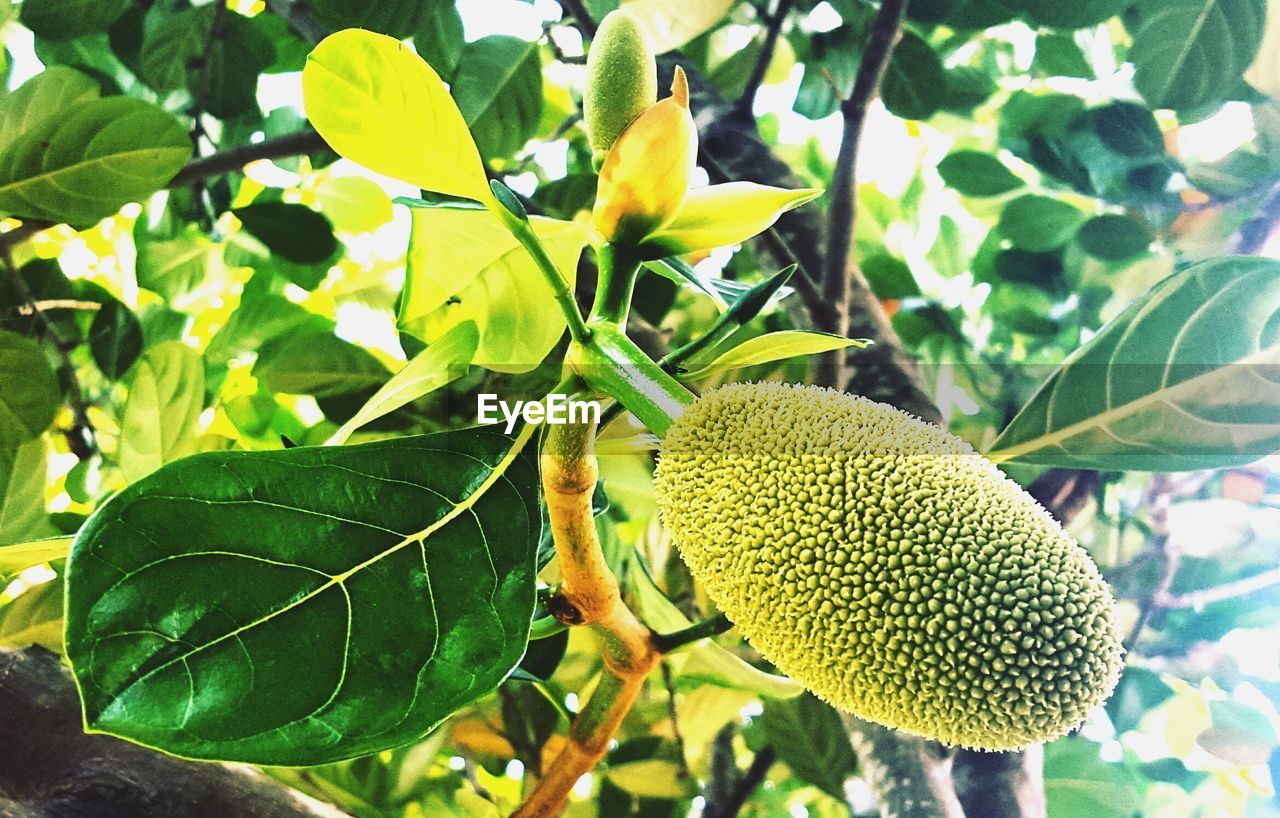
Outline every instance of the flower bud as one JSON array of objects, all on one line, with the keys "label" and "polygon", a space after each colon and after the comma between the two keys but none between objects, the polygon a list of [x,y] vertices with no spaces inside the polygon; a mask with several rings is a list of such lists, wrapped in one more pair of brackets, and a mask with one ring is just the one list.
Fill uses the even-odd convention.
[{"label": "flower bud", "polygon": [[594,227],[608,240],[619,244],[638,245],[646,236],[673,221],[684,200],[695,164],[697,151],[697,132],[689,110],[688,84],[683,71],[677,66],[670,96],[648,108],[629,125],[612,145],[601,169],[593,217]]},{"label": "flower bud", "polygon": [[629,13],[618,10],[608,14],[601,23],[589,50],[587,62],[587,79],[583,101],[585,123],[598,167],[615,140],[629,123],[657,101],[656,59],[646,43],[644,32],[638,21]]}]

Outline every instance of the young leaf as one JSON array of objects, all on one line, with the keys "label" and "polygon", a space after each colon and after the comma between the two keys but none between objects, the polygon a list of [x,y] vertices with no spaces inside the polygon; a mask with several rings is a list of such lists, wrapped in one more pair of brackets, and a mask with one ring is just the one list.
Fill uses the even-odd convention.
[{"label": "young leaf", "polygon": [[1280,261],[1244,257],[1229,257],[1196,264],[1160,283],[1072,354],[1032,397],[995,442],[988,455],[997,461],[1014,460],[1054,467],[1164,471],[1217,468],[1248,462],[1280,449],[1280,376]]},{"label": "young leaf", "polygon": [[678,48],[711,28],[723,19],[733,5],[733,0],[647,0],[627,0],[621,7],[636,18],[645,30],[647,42],[656,55]]},{"label": "young leaf", "polygon": [[61,401],[61,393],[57,378],[38,342],[15,333],[0,330],[0,449],[9,449],[36,438],[51,425]]},{"label": "young leaf", "polygon": [[[88,226],[117,211],[123,204],[140,200],[164,186],[182,167],[193,151],[186,129],[169,113],[143,100],[127,97],[81,99],[57,112],[57,116],[34,117],[31,124],[0,146],[0,213]],[[52,101],[40,100],[40,106],[52,105]]]},{"label": "young leaf", "polygon": [[446,332],[410,361],[375,393],[356,414],[341,427],[329,441],[329,445],[339,445],[345,442],[353,432],[362,426],[440,388],[460,376],[474,357],[479,339],[478,332],[473,322],[465,321]]},{"label": "young leaf", "polygon": [[67,567],[68,655],[79,683],[87,726],[189,757],[282,765],[315,765],[380,751],[418,739],[458,708],[490,691],[520,662],[534,606],[534,557],[540,527],[536,473],[524,449],[535,427],[527,427],[517,440],[479,428],[347,447],[303,447],[271,452],[204,453],[173,463],[115,495],[90,519],[77,537]]},{"label": "young leaf", "polygon": [[329,36],[312,51],[303,73],[303,92],[308,118],[327,143],[339,154],[377,172],[435,192],[489,203],[492,197],[477,147],[455,102],[434,70],[404,45],[391,37],[351,28]]},{"label": "young leaf", "polygon": [[118,462],[126,478],[132,482],[140,479],[181,454],[194,437],[204,399],[204,366],[199,354],[181,342],[171,341],[156,346],[146,352],[138,362],[130,379],[128,397],[122,414]]},{"label": "young leaf", "polygon": [[4,545],[0,545],[0,576],[17,573],[31,567],[56,560],[65,559],[68,555],[72,541],[72,537],[49,537],[40,539]]},{"label": "young leaf", "polygon": [[854,346],[865,347],[868,342],[824,333],[796,330],[786,330],[770,333],[750,339],[724,353],[710,363],[694,371],[680,375],[683,380],[697,380],[716,372],[733,369],[800,356],[816,354]]},{"label": "young leaf", "polygon": [[[497,218],[487,211],[431,207],[414,208],[405,286],[399,313],[399,327],[430,344],[462,321],[474,321],[479,331],[479,344],[473,361],[478,365],[504,372],[526,372],[537,366],[562,336],[567,322],[555,303],[553,291],[529,255]],[[579,224],[535,217],[530,223],[555,263],[573,286],[579,257],[587,239],[586,229]]]}]

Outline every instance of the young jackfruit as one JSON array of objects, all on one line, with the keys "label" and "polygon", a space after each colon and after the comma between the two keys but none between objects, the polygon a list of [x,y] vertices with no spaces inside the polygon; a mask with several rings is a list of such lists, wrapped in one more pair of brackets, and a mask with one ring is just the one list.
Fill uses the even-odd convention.
[{"label": "young jackfruit", "polygon": [[1111,692],[1119,675],[1122,651],[1112,594],[1089,557],[1031,497],[961,439],[892,407],[834,390],[776,383],[724,386],[697,399],[669,430],[655,477],[659,508],[694,576],[759,653],[832,704],[877,723],[951,744],[994,750],[1013,749],[1057,737],[1079,725]]}]

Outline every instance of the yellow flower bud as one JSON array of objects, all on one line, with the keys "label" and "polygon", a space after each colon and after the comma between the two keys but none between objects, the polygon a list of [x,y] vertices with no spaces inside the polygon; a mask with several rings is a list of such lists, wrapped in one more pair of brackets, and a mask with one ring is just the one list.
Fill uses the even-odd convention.
[{"label": "yellow flower bud", "polygon": [[697,133],[689,109],[688,85],[683,71],[677,66],[670,96],[648,108],[625,129],[611,147],[601,170],[593,216],[594,226],[606,240],[625,245],[637,245],[649,234],[664,227],[674,219],[684,199],[696,161]]},{"label": "yellow flower bud", "polygon": [[617,10],[608,14],[601,23],[589,50],[587,62],[587,79],[583,99],[584,119],[598,167],[621,132],[638,116],[657,101],[657,79],[655,58],[646,43],[643,29],[635,17],[625,11]]}]

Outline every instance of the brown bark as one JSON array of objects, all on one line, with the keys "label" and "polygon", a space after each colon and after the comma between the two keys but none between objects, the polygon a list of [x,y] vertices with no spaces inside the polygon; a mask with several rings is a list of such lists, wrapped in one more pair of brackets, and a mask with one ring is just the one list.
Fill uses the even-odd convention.
[{"label": "brown bark", "polygon": [[185,761],[105,735],[87,735],[83,732],[78,694],[69,674],[56,655],[37,647],[23,651],[0,650],[0,818],[209,818],[216,815],[243,818],[340,818],[347,813],[293,791],[247,766]]}]

